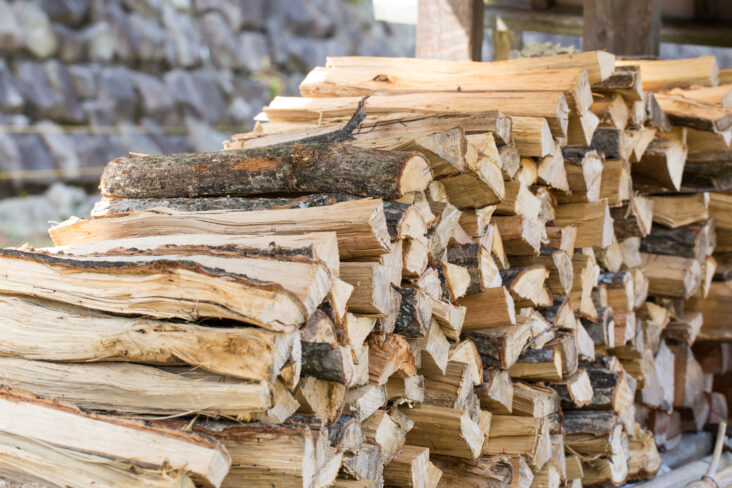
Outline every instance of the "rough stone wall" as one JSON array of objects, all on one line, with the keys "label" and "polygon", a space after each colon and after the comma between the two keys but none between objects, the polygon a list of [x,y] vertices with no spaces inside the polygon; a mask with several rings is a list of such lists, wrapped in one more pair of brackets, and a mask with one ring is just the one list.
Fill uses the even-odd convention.
[{"label": "rough stone wall", "polygon": [[325,55],[414,55],[414,28],[374,22],[369,0],[0,0],[0,192],[8,194],[21,188],[44,187],[54,180],[94,182],[106,161],[131,152],[149,154],[218,149],[229,134],[250,129],[252,117],[276,94],[297,94],[297,84],[311,67],[324,64]]}]

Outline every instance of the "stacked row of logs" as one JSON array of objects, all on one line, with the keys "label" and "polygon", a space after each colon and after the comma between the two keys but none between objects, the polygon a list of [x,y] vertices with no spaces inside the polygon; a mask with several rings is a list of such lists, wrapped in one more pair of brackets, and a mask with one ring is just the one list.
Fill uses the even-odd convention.
[{"label": "stacked row of logs", "polygon": [[[729,166],[717,171],[718,160],[699,160],[692,173],[684,170],[690,126],[700,121],[666,104],[668,100],[700,95],[700,88],[653,94],[657,90],[715,83],[709,59],[624,64],[607,53],[596,52],[493,63],[463,63],[381,58],[331,58],[300,85],[305,98],[275,98],[254,133],[237,135],[222,152],[114,159],[100,181],[103,196],[89,220],[72,219],[50,229],[56,248],[0,250],[0,307],[5,318],[0,355],[0,477],[55,486],[394,487],[580,487],[651,478],[661,465],[657,447],[671,447],[680,434],[726,418],[725,375],[730,359],[723,341],[730,302],[721,253],[713,256],[716,219],[730,219],[719,206],[728,200]],[[705,132],[725,137],[720,123]]]}]

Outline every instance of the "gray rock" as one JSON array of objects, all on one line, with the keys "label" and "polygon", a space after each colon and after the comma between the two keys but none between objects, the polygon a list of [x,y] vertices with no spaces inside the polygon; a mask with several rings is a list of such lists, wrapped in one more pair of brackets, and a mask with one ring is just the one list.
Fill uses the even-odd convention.
[{"label": "gray rock", "polygon": [[168,154],[184,152],[191,152],[192,150],[186,134],[163,133],[162,131],[158,130],[159,126],[155,121],[146,118],[142,120],[141,125],[150,130],[149,135],[160,149],[162,154]]},{"label": "gray rock", "polygon": [[114,38],[114,51],[116,58],[128,62],[134,60],[139,50],[138,44],[128,17],[118,0],[94,0],[92,11],[92,16],[95,21],[105,21],[109,26],[109,30]]},{"label": "gray rock", "polygon": [[26,1],[13,3],[15,17],[23,34],[23,45],[35,56],[39,58],[45,58],[54,54],[57,48],[57,42],[54,31],[48,17],[40,5],[39,1],[30,0]]},{"label": "gray rock", "polygon": [[64,64],[56,60],[52,60],[45,63],[45,70],[50,84],[55,91],[63,98],[64,110],[59,119],[65,122],[76,123],[81,123],[85,120],[83,111],[80,105],[73,86],[71,78]]},{"label": "gray rock", "polygon": [[99,168],[99,174],[101,174],[101,169],[111,160],[128,154],[128,150],[122,145],[118,136],[113,134],[94,134],[74,133],[69,135],[74,142],[74,146],[79,157],[81,167],[84,172],[85,179],[93,180],[98,178],[98,174],[90,173],[88,169],[84,170],[83,168]]},{"label": "gray rock", "polygon": [[235,77],[233,84],[234,86],[233,95],[243,98],[246,100],[258,102],[262,106],[268,102],[272,97],[271,89],[269,85],[259,80],[242,77]]},{"label": "gray rock", "polygon": [[95,97],[96,95],[96,78],[99,67],[95,65],[70,65],[67,66],[73,87],[78,97],[83,99]]},{"label": "gray rock", "polygon": [[239,43],[239,54],[242,60],[244,67],[251,72],[255,72],[259,71],[270,64],[270,56],[267,38],[264,34],[254,31],[245,31],[240,34],[238,39]]},{"label": "gray rock", "polygon": [[173,93],[178,103],[184,107],[186,113],[193,115],[195,118],[203,120],[212,126],[223,122],[227,114],[227,109],[218,87],[212,76],[201,70],[190,72],[181,69],[177,69],[166,73],[165,80],[169,90]]},{"label": "gray rock", "polygon": [[267,15],[267,2],[270,0],[238,0],[241,6],[242,16],[242,27],[249,29],[262,29],[264,28]]},{"label": "gray rock", "polygon": [[87,13],[90,5],[90,0],[42,0],[42,7],[51,20],[70,25],[77,25],[83,20]]},{"label": "gray rock", "polygon": [[137,58],[144,62],[156,62],[165,58],[165,48],[167,41],[167,35],[165,31],[155,19],[138,13],[133,13],[129,15],[129,20],[134,37],[135,36],[137,44]]},{"label": "gray rock", "polygon": [[175,125],[181,122],[177,112],[176,101],[171,92],[162,81],[152,75],[137,72],[133,74],[133,78],[136,89],[140,96],[141,107],[143,115],[160,122],[165,125]]},{"label": "gray rock", "polygon": [[241,28],[243,18],[242,3],[238,0],[194,0],[194,9],[196,13],[201,14],[213,11],[220,13],[232,30],[237,31]]},{"label": "gray rock", "polygon": [[108,22],[104,21],[94,23],[81,31],[82,39],[86,47],[88,56],[90,61],[109,63],[113,58],[116,51],[116,38]]},{"label": "gray rock", "polygon": [[16,18],[11,4],[4,0],[0,0],[0,50],[5,51],[12,51],[20,48],[23,44],[22,32]]},{"label": "gray rock", "polygon": [[0,202],[0,232],[14,245],[20,245],[29,240],[37,242],[41,245],[49,245],[47,233],[49,222],[60,220],[52,204],[41,195],[34,195],[28,197],[7,199]]},{"label": "gray rock", "polygon": [[163,4],[183,12],[187,12],[191,11],[192,7],[192,0],[162,0]]},{"label": "gray rock", "polygon": [[117,121],[132,120],[136,119],[138,104],[138,97],[132,77],[131,73],[127,68],[121,67],[103,67],[97,80],[98,88],[98,97],[103,106],[105,106],[112,117]]},{"label": "gray rock", "polygon": [[115,124],[113,114],[111,114],[107,106],[103,105],[100,101],[95,99],[96,100],[86,100],[82,102],[82,108],[85,113],[85,117],[87,120],[89,125],[96,126],[107,126]]},{"label": "gray rock", "polygon": [[58,43],[58,50],[56,58],[66,63],[77,62],[81,60],[86,54],[86,44],[82,33],[74,29],[59,23],[54,23],[53,27]]},{"label": "gray rock", "polygon": [[165,55],[166,59],[170,65],[178,67],[191,67],[199,64],[202,58],[201,53],[201,48],[202,42],[199,33],[190,17],[183,14],[166,3],[163,7],[163,26],[168,34],[168,40],[165,49]]},{"label": "gray rock", "polygon": [[22,180],[20,177],[19,172],[23,170],[22,161],[22,157],[19,149],[15,141],[14,137],[4,132],[0,132],[0,170],[16,174],[17,175],[10,180],[14,186],[19,186]]},{"label": "gray rock", "polygon": [[66,219],[72,216],[84,217],[89,215],[90,209],[88,206],[89,199],[85,191],[81,188],[64,184],[59,182],[55,182],[44,192],[43,196],[50,204],[60,219]]},{"label": "gray rock", "polygon": [[80,166],[80,162],[74,146],[73,141],[68,135],[64,133],[58,125],[51,121],[47,120],[43,120],[36,124],[40,131],[39,135],[45,146],[55,163],[55,167],[63,171],[71,178],[78,178],[78,171]]},{"label": "gray rock", "polygon": [[271,37],[273,48],[273,61],[290,71],[306,73],[316,66],[324,65],[326,56],[343,56],[349,54],[347,48],[342,41],[336,38],[326,39],[316,39],[283,34]]},{"label": "gray rock", "polygon": [[333,21],[330,12],[322,10],[318,2],[311,0],[292,1],[288,0],[272,0],[268,3],[267,30],[274,36],[284,33],[305,37],[325,38],[333,34],[336,26]]},{"label": "gray rock", "polygon": [[27,179],[34,183],[39,184],[48,183],[54,179],[52,171],[56,169],[54,160],[48,152],[39,135],[32,133],[27,134],[12,134],[21,156],[21,162],[23,170],[29,172],[37,172],[35,176]]},{"label": "gray rock", "polygon": [[240,126],[242,131],[248,131],[252,129],[253,125],[253,118],[261,111],[262,105],[255,102],[248,101],[239,97],[235,97],[229,105],[229,116],[231,120]]},{"label": "gray rock", "polygon": [[146,133],[145,130],[148,127],[126,124],[119,125],[120,134],[118,136],[121,144],[131,152],[140,154],[151,155],[156,155],[162,153],[161,149],[151,134]]},{"label": "gray rock", "polygon": [[239,52],[239,47],[236,39],[227,23],[221,13],[213,11],[205,14],[201,22],[202,31],[208,45],[211,57],[217,67],[229,69],[235,69],[242,68],[244,64]]},{"label": "gray rock", "polygon": [[21,109],[23,105],[23,98],[16,84],[14,77],[6,65],[4,60],[0,59],[0,110],[7,112]]},{"label": "gray rock", "polygon": [[159,16],[162,6],[162,2],[159,0],[123,0],[124,5],[130,10],[150,17],[155,17]]},{"label": "gray rock", "polygon": [[16,80],[22,94],[27,103],[26,108],[32,113],[40,117],[44,117],[55,118],[63,115],[64,107],[64,100],[63,96],[54,90],[51,85],[47,76],[46,71],[40,63],[29,61],[23,61],[16,64]]}]

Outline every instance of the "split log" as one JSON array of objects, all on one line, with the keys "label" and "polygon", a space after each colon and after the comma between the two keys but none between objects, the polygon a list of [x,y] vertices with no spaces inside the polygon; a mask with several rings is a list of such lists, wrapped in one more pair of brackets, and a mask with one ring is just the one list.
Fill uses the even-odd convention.
[{"label": "split log", "polygon": [[242,235],[301,234],[307,232],[335,231],[337,235],[340,259],[359,257],[379,256],[389,251],[390,242],[381,200],[362,199],[314,208],[296,208],[280,210],[265,210],[246,212],[224,211],[198,212],[181,212],[161,209],[153,211],[136,213],[121,217],[86,220],[71,219],[50,229],[49,233],[56,244],[61,246],[135,237],[181,234],[215,234]]},{"label": "split log", "polygon": [[601,81],[592,82],[592,88],[593,92],[608,94],[619,93],[628,101],[643,100],[643,89],[641,83],[641,73],[640,66],[631,65],[617,65],[611,75]]},{"label": "split log", "polygon": [[[140,314],[162,319],[179,318],[195,321],[199,318],[224,318],[252,323],[274,330],[288,331],[300,326],[322,301],[330,289],[331,281],[324,266],[306,261],[281,261],[251,258],[229,258],[214,256],[161,256],[61,257],[39,252],[4,250],[0,254],[5,272],[0,287],[3,291],[80,304],[93,309],[122,314]],[[42,281],[43,287],[36,286]]]},{"label": "split log", "polygon": [[625,202],[629,200],[633,197],[632,190],[632,184],[630,166],[626,159],[608,159],[604,162],[601,180],[600,198],[608,199],[608,204],[613,207],[621,206]]},{"label": "split log", "polygon": [[711,105],[696,101],[690,100],[684,97],[668,94],[662,94],[658,93],[654,95],[660,107],[666,114],[670,122],[675,126],[689,127],[701,131],[705,131],[717,133],[722,133],[732,128],[732,110],[716,105]]},{"label": "split log", "polygon": [[614,238],[613,223],[606,200],[603,199],[595,202],[559,205],[556,210],[555,226],[574,225],[577,229],[577,239],[575,245],[579,247],[605,247],[611,244]]},{"label": "split log", "polygon": [[709,211],[710,197],[708,193],[703,192],[701,193],[667,196],[656,196],[650,197],[653,202],[653,222],[672,228],[676,228],[696,222],[705,220],[709,218]]},{"label": "split log", "polygon": [[516,478],[513,468],[504,456],[482,456],[473,461],[449,456],[431,455],[429,459],[443,472],[438,488],[500,488],[510,485],[512,477]]},{"label": "split log", "polygon": [[467,295],[479,293],[484,289],[496,287],[501,285],[500,275],[497,267],[491,255],[491,250],[478,243],[455,247],[451,247],[447,249],[446,258],[448,263],[466,268],[470,275],[470,283],[465,293]]},{"label": "split log", "polygon": [[432,302],[426,294],[419,289],[413,288],[396,288],[402,297],[394,329],[395,333],[408,337],[419,337],[426,336],[429,329],[432,312]]},{"label": "split log", "polygon": [[517,149],[522,156],[535,157],[541,158],[553,154],[555,148],[552,134],[546,119],[533,117],[512,117],[512,135]]},{"label": "split log", "polygon": [[433,465],[430,461],[429,449],[421,447],[406,445],[399,453],[395,459],[384,468],[384,480],[385,486],[390,486],[410,488],[432,488],[437,487],[442,474],[440,470]]},{"label": "split log", "polygon": [[581,112],[571,112],[569,117],[567,131],[567,144],[574,146],[586,146],[591,143],[593,134],[599,124],[599,120],[597,116],[589,110]]},{"label": "split log", "polygon": [[477,423],[470,419],[466,411],[456,409],[425,405],[404,410],[404,414],[414,422],[414,427],[407,434],[407,442],[413,445],[427,447],[434,453],[472,460],[480,456],[485,437],[479,428]]},{"label": "split log", "polygon": [[311,416],[325,424],[331,424],[339,417],[344,408],[346,400],[346,395],[348,391],[347,387],[339,383],[319,379],[312,377],[304,377],[298,384],[294,394],[295,398],[299,403],[298,413],[309,417]]},{"label": "split log", "polygon": [[701,267],[698,261],[681,257],[642,253],[643,269],[649,283],[649,294],[653,295],[682,298],[689,298],[696,292],[701,283]]},{"label": "split log", "polygon": [[530,332],[528,324],[521,324],[519,325],[500,328],[496,328],[473,331],[463,334],[466,338],[470,339],[474,342],[483,362],[484,368],[495,368],[508,369],[512,367],[518,359],[524,347],[527,343],[530,337]]},{"label": "split log", "polygon": [[552,303],[552,299],[544,284],[548,274],[546,267],[542,265],[531,265],[531,266],[511,268],[510,269],[501,271],[501,279],[512,296],[516,307],[539,307],[550,306]]},{"label": "split log", "polygon": [[366,440],[379,446],[381,450],[381,463],[385,465],[392,461],[406,443],[406,435],[414,426],[414,422],[398,409],[394,409],[388,413],[386,410],[379,410],[362,423],[362,429]]},{"label": "split log", "polygon": [[565,163],[565,168],[570,191],[570,194],[558,194],[559,200],[564,203],[593,202],[598,200],[601,188],[601,180],[603,168],[603,159],[596,151],[590,148],[580,147],[563,147],[562,151]]},{"label": "split log", "polygon": [[590,110],[600,119],[600,128],[611,128],[623,130],[626,128],[630,114],[628,106],[621,94],[616,91],[605,95],[595,95],[593,98],[593,103]]},{"label": "split log", "polygon": [[385,384],[391,375],[398,374],[402,377],[415,376],[417,372],[410,345],[405,338],[395,334],[389,334],[382,343],[375,341],[373,337],[369,340],[369,354],[368,358],[370,383],[381,385]]},{"label": "split log", "polygon": [[568,330],[574,330],[576,327],[576,321],[569,302],[565,297],[554,297],[552,307],[543,308],[539,310],[541,314],[554,328]]},{"label": "split log", "polygon": [[503,245],[507,254],[512,255],[534,255],[538,253],[540,248],[543,224],[537,219],[533,219],[522,216],[497,216],[492,218],[492,222],[496,224],[498,230],[502,238]]},{"label": "split log", "polygon": [[701,402],[704,394],[704,388],[703,373],[701,367],[695,358],[689,346],[684,345],[671,345],[669,347],[675,359],[674,366],[674,407],[682,407],[693,408]]},{"label": "split log", "polygon": [[550,249],[554,249],[563,251],[571,258],[573,257],[574,253],[577,231],[576,227],[572,226],[545,226],[547,243],[542,243],[545,248]]},{"label": "split log", "polygon": [[638,194],[634,194],[628,203],[611,209],[611,215],[613,218],[613,224],[616,236],[618,240],[623,240],[632,237],[645,237],[651,232],[652,220],[654,212],[653,201]]},{"label": "split log", "polygon": [[556,392],[551,388],[517,381],[513,383],[513,397],[511,413],[514,415],[539,418],[551,416],[559,411],[559,398]]},{"label": "split log", "polygon": [[482,409],[492,412],[494,414],[512,414],[514,388],[508,371],[499,369],[485,369],[482,380],[484,382],[477,388],[476,392],[480,400],[480,405]]},{"label": "split log", "polygon": [[719,71],[714,55],[680,60],[616,60],[616,66],[622,66],[635,65],[639,66],[642,73],[642,83],[644,90],[650,91],[697,85],[706,86],[717,86],[719,78]]},{"label": "split log", "polygon": [[554,295],[565,295],[571,290],[573,277],[571,258],[563,250],[556,250],[548,249],[542,249],[539,256],[520,256],[512,257],[511,264],[515,266],[520,266],[542,265],[546,267],[548,274],[546,284],[550,292]]},{"label": "split log", "polygon": [[464,331],[480,330],[493,327],[501,327],[515,324],[516,322],[514,303],[509,291],[504,287],[499,287],[495,288],[488,288],[479,293],[468,295],[460,299],[458,303],[466,308],[466,312],[462,330]]},{"label": "split log", "polygon": [[687,153],[687,147],[679,141],[657,137],[648,147],[640,161],[632,165],[632,170],[634,181],[634,186],[652,193],[665,190],[679,191],[681,187],[682,175],[684,171]]},{"label": "split log", "polygon": [[99,188],[106,197],[147,198],[222,196],[228,195],[243,196],[288,192],[313,193],[327,193],[335,190],[362,196],[375,196],[386,199],[397,199],[408,192],[424,190],[432,179],[428,161],[418,153],[361,149],[339,143],[302,145],[294,143],[247,150],[155,156],[117,158],[106,165]]},{"label": "split log", "polygon": [[484,453],[499,454],[520,455],[525,456],[535,472],[551,459],[551,440],[547,421],[542,418],[497,415],[492,418],[491,434],[483,449]]},{"label": "split log", "polygon": [[562,378],[563,365],[561,352],[555,349],[528,349],[521,354],[515,364],[510,367],[510,373],[512,378],[521,379],[532,381],[560,381]]},{"label": "split log", "polygon": [[[1,418],[5,420],[0,427],[3,433],[45,445],[52,445],[75,454],[77,459],[83,452],[110,462],[116,461],[134,470],[133,466],[158,470],[172,468],[182,470],[197,482],[205,486],[219,487],[231,467],[231,458],[222,445],[203,436],[118,418],[86,413],[67,403],[35,397],[25,392],[3,389],[0,393],[0,408],[3,412]],[[33,421],[19,422],[13,420],[21,417]]]},{"label": "split log", "polygon": [[551,387],[556,391],[562,404],[562,409],[580,409],[590,404],[593,398],[593,386],[587,373],[584,369],[580,369],[574,374],[565,378],[560,382],[551,383]]},{"label": "split log", "polygon": [[646,253],[674,256],[702,261],[710,252],[710,248],[714,246],[711,241],[713,237],[712,221],[708,220],[678,227],[671,229],[657,225],[653,226],[649,235],[642,240],[640,250]]}]

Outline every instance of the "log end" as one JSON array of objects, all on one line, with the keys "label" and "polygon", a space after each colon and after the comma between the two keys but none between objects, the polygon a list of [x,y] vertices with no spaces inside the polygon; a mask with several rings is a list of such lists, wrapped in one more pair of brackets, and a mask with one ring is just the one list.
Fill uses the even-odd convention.
[{"label": "log end", "polygon": [[400,196],[413,192],[424,191],[432,181],[433,177],[428,160],[419,153],[411,153],[408,157],[403,166],[401,174],[398,181],[398,190]]}]

